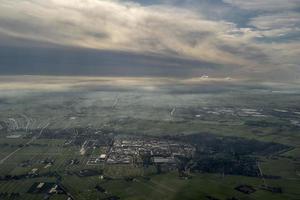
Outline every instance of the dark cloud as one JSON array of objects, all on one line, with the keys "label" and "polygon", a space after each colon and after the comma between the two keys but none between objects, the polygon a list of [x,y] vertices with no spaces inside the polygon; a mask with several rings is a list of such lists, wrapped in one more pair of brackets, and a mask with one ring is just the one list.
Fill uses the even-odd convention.
[{"label": "dark cloud", "polygon": [[[221,65],[195,60],[174,57],[170,57],[153,54],[143,54],[121,51],[111,51],[81,48],[52,45],[45,47],[45,43],[32,42],[29,46],[29,41],[22,41],[24,45],[16,46],[9,46],[6,44],[0,44],[0,68],[1,74],[32,74],[55,75],[86,75],[109,76],[171,76],[180,77],[198,75],[200,76],[204,73],[210,73],[218,69],[222,68]],[[17,40],[17,44],[22,43]]]}]

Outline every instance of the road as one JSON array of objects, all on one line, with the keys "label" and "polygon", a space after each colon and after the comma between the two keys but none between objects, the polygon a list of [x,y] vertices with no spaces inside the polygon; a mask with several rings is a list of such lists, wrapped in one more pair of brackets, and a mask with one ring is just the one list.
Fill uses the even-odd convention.
[{"label": "road", "polygon": [[120,99],[119,94],[115,99],[113,104],[112,107],[113,109],[116,108],[117,104],[118,104]]},{"label": "road", "polygon": [[36,139],[40,137],[43,132],[45,128],[47,128],[50,124],[48,123],[47,125],[42,128],[38,135],[39,136],[33,136],[33,138],[31,138],[27,143],[26,142],[24,146],[20,147],[14,151],[7,155],[7,156],[0,160],[0,165],[2,164],[11,157],[19,151],[25,148],[26,148],[26,146],[30,144],[36,140]]},{"label": "road", "polygon": [[263,172],[260,165],[259,161],[257,161],[257,166],[259,170],[260,174],[261,177],[265,186],[267,186],[266,181],[264,177]]},{"label": "road", "polygon": [[173,116],[176,110],[176,108],[173,108],[171,112],[170,113],[171,116]]}]

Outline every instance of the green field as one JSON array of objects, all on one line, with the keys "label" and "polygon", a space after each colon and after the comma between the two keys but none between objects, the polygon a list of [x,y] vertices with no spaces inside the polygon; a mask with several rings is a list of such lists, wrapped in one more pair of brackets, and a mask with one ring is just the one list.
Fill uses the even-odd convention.
[{"label": "green field", "polygon": [[[283,178],[277,180],[267,179],[266,181],[269,186],[280,187],[284,190],[282,194],[276,194],[259,189],[263,182],[262,178],[252,178],[248,177],[216,174],[203,174],[195,173],[191,175],[191,179],[185,180],[179,178],[177,172],[172,172],[156,175],[154,169],[145,169],[128,165],[106,165],[92,166],[86,165],[87,157],[79,155],[79,147],[74,146],[65,148],[63,145],[64,140],[36,140],[33,144],[20,150],[1,165],[0,172],[2,174],[18,175],[30,172],[34,168],[39,169],[39,173],[53,172],[57,172],[62,178],[61,182],[76,199],[103,199],[108,196],[113,195],[119,196],[122,199],[134,199],[138,200],[163,199],[177,200],[182,199],[204,199],[210,196],[219,199],[228,199],[232,197],[240,199],[299,199],[300,194],[298,187],[300,183],[299,174],[299,161],[294,161],[289,158],[285,158],[278,157],[274,159],[263,158],[262,167],[264,173],[278,175]],[[28,194],[27,192],[33,183],[38,182],[56,182],[55,176],[50,178],[42,177],[40,178],[29,178],[24,180],[6,181],[0,181],[0,192],[15,193],[21,193],[20,199],[43,199],[43,194]],[[74,174],[67,174],[67,172],[75,172],[81,169],[87,169],[89,168],[103,171],[103,175],[111,177],[111,180],[101,180],[99,175],[90,177],[79,177]],[[244,194],[234,189],[237,185],[245,184],[253,186],[257,191],[251,194]],[[21,144],[25,141],[21,139],[1,139],[0,144],[8,143],[16,145]],[[38,162],[46,158],[55,160],[54,164],[50,167],[46,169],[44,164]],[[81,162],[76,166],[68,166],[67,160],[78,158]],[[1,147],[1,157],[15,149],[12,147]],[[30,160],[33,164],[28,167],[21,167],[20,163],[25,160]],[[95,185],[101,185],[107,192],[106,194],[99,192],[95,189]],[[298,155],[295,149],[284,154],[292,157]],[[54,195],[50,199],[66,199],[65,195]],[[136,177],[129,181],[125,179],[127,177]],[[39,146],[35,144],[40,144],[46,146]]]}]

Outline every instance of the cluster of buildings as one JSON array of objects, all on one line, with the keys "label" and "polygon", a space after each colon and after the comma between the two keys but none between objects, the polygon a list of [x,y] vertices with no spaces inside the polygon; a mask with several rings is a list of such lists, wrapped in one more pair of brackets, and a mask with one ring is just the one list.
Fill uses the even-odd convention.
[{"label": "cluster of buildings", "polygon": [[178,157],[187,157],[191,158],[195,152],[195,148],[189,144],[181,143],[176,141],[166,140],[155,138],[127,136],[118,136],[114,138],[113,146],[110,146],[105,154],[101,154],[97,157],[91,157],[88,162],[88,164],[98,164],[102,163],[111,164],[136,164],[143,163],[144,159],[148,159],[149,163],[158,164],[175,164]]}]

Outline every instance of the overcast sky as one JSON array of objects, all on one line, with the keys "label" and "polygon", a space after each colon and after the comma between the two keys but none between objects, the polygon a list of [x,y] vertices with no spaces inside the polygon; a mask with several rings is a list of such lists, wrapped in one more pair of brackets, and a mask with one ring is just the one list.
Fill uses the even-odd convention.
[{"label": "overcast sky", "polygon": [[261,80],[285,80],[291,81],[299,79],[300,75],[300,0],[137,0],[133,1],[109,0],[0,0],[0,74],[84,75],[101,76],[142,76],[165,77],[196,77],[205,74],[216,77],[228,77]]}]

